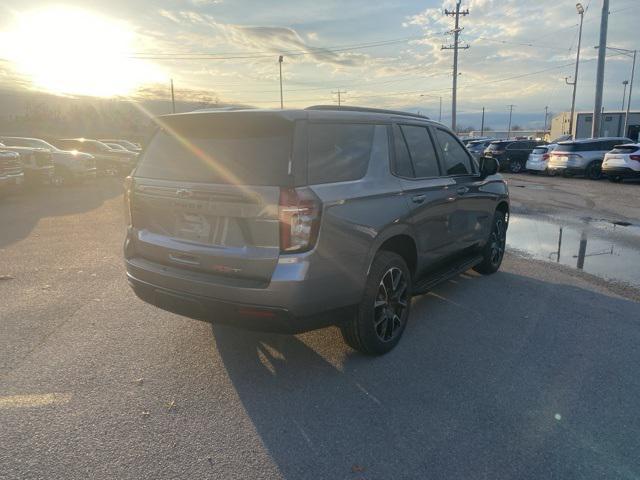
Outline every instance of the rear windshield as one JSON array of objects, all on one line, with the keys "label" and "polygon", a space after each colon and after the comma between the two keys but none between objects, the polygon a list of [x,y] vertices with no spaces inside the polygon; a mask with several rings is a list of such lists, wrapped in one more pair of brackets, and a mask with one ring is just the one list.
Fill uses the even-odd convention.
[{"label": "rear windshield", "polygon": [[576,152],[599,151],[605,151],[610,150],[615,142],[609,141],[578,142],[580,143],[563,143],[559,144],[555,150],[565,152]]},{"label": "rear windshield", "polygon": [[496,143],[491,143],[488,148],[491,151],[500,150],[504,150],[509,143],[510,142],[500,142]]},{"label": "rear windshield", "polygon": [[264,115],[234,113],[230,114],[197,114],[163,118],[163,128],[159,129],[150,142],[136,170],[136,176],[165,180],[230,184],[259,185],[283,185],[287,183],[293,136],[294,123],[275,115]]},{"label": "rear windshield", "polygon": [[533,149],[532,154],[536,154],[538,155],[548,153],[549,149],[546,147],[537,147]]},{"label": "rear windshield", "polygon": [[628,154],[640,151],[640,147],[635,145],[619,145],[614,148],[610,153],[623,154]]}]

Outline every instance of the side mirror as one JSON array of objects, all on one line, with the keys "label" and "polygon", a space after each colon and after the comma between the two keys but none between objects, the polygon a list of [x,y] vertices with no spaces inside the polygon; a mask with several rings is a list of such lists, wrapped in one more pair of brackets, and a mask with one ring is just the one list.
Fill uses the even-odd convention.
[{"label": "side mirror", "polygon": [[499,170],[499,162],[495,158],[483,156],[479,159],[480,174],[482,178],[487,178],[488,176],[495,175]]}]

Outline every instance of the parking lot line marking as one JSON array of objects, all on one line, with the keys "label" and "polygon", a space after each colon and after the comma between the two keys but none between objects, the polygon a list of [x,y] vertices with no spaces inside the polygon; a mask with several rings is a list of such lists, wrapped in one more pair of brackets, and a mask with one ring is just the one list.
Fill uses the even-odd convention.
[{"label": "parking lot line marking", "polygon": [[72,396],[70,393],[50,393],[46,394],[18,395],[0,397],[0,409],[7,408],[25,408],[65,404],[69,402]]}]

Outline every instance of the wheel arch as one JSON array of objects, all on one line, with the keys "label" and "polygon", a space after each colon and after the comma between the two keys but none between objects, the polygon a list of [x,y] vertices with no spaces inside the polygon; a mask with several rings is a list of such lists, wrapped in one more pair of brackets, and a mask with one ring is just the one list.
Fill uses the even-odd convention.
[{"label": "wheel arch", "polygon": [[378,236],[371,249],[369,256],[367,267],[367,275],[368,275],[374,258],[377,253],[382,250],[394,252],[402,257],[407,264],[413,276],[418,269],[418,260],[417,243],[413,234],[408,226],[404,225],[396,225]]}]

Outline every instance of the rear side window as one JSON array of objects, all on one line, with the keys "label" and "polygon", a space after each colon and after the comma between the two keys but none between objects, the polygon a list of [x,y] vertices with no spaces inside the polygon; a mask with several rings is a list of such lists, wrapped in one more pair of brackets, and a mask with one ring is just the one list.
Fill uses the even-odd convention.
[{"label": "rear side window", "polygon": [[[309,145],[308,150],[308,178],[310,184],[317,184],[350,181],[362,178],[366,173],[371,155],[374,136],[376,126],[367,124],[311,123],[308,126]],[[386,134],[383,141],[387,141]]]},{"label": "rear side window", "polygon": [[394,168],[396,175],[407,178],[415,178],[415,176],[407,144],[401,131],[399,126],[394,125],[395,160],[395,168]]},{"label": "rear side window", "polygon": [[437,139],[441,149],[446,175],[469,175],[473,173],[470,157],[467,152],[451,133],[439,129],[435,129]]},{"label": "rear side window", "polygon": [[414,173],[416,178],[421,178],[436,177],[440,175],[435,149],[426,127],[403,125],[400,128],[409,151],[413,166]]},{"label": "rear side window", "polygon": [[163,118],[164,126],[153,137],[136,170],[136,176],[165,180],[252,185],[286,185],[289,177],[288,169],[292,146],[295,123],[277,115],[235,113],[181,115]]}]

